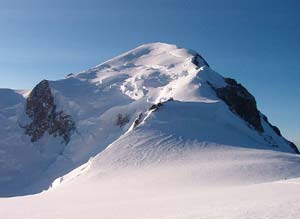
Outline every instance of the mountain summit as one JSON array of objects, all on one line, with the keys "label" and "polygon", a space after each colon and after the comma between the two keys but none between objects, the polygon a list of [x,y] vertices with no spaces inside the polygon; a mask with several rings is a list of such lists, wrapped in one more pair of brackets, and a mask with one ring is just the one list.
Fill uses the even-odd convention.
[{"label": "mountain summit", "polygon": [[[280,158],[291,155],[278,152],[299,153],[297,147],[282,136],[278,128],[270,124],[267,118],[257,107],[255,99],[244,87],[233,79],[224,77],[212,70],[204,58],[196,52],[165,43],[153,43],[140,46],[92,68],[82,72],[69,74],[65,79],[54,81],[43,80],[33,88],[27,97],[14,90],[0,89],[0,153],[0,192],[1,196],[35,193],[48,188],[54,180],[88,161],[91,157],[95,156],[91,166],[104,167],[116,167],[156,162],[180,157],[186,150],[199,151],[212,147],[217,155],[219,149],[225,150],[230,148],[235,150],[250,149],[264,151],[263,153],[278,153]],[[282,164],[287,171],[285,177],[291,177],[294,172],[288,160]],[[266,160],[271,159],[272,155],[268,154]],[[262,170],[268,171],[271,165]]]}]

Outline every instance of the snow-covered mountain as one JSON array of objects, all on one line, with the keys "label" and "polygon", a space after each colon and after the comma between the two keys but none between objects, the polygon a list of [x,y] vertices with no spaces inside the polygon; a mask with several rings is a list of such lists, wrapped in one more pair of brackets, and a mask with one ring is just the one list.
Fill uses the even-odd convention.
[{"label": "snow-covered mountain", "polygon": [[[218,172],[233,174],[236,170],[240,179],[248,177],[248,182],[263,182],[299,176],[299,159],[297,147],[282,136],[278,128],[270,124],[266,116],[257,109],[255,98],[240,84],[233,79],[223,77],[211,69],[203,57],[194,51],[163,43],[154,43],[140,46],[99,65],[82,72],[69,74],[65,79],[54,81],[43,80],[32,89],[30,93],[0,88],[0,184],[0,196],[9,196],[36,193],[46,189],[65,179],[73,179],[84,170],[89,170],[87,175],[95,175],[107,170],[166,163],[166,167],[174,162],[181,165],[188,165],[192,174],[198,171],[197,165],[189,163],[191,160],[208,161],[205,165],[207,167],[213,163],[219,167]],[[220,180],[225,174],[211,177]],[[81,167],[65,176],[63,176],[80,165]],[[207,168],[204,175],[209,178],[207,174],[211,169]],[[232,168],[232,162],[236,162],[237,168]],[[185,170],[178,168],[183,174]],[[239,171],[244,168],[247,172]],[[234,180],[235,177],[225,179]]]}]

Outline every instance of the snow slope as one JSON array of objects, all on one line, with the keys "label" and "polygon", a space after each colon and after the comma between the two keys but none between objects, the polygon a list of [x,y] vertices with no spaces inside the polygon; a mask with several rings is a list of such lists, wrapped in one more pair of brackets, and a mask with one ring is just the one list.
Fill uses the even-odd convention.
[{"label": "snow slope", "polygon": [[[222,147],[218,146],[189,144],[185,146],[190,149],[173,151],[172,155],[163,161],[155,159],[155,162],[141,164],[140,162],[124,166],[124,158],[121,166],[102,166],[104,157],[100,155],[81,167],[54,182],[53,188],[42,193],[34,195],[7,199],[0,198],[0,218],[7,218],[16,219],[21,217],[26,219],[39,218],[59,219],[68,218],[77,219],[81,218],[140,219],[166,218],[179,219],[194,219],[205,218],[218,219],[222,218],[239,219],[267,218],[278,219],[298,219],[300,211],[300,200],[299,196],[300,188],[300,178],[284,179],[291,177],[299,176],[299,156],[290,154],[265,150],[233,148],[226,146]],[[149,146],[153,148],[156,142]],[[164,153],[160,158],[165,157]],[[130,162],[134,161],[130,157]]]},{"label": "snow slope", "polygon": [[[170,186],[179,184],[185,187],[189,185],[200,186],[225,186],[248,185],[300,177],[300,156],[290,153],[285,153],[272,150],[265,150],[268,146],[255,131],[249,132],[248,127],[245,123],[228,112],[220,111],[220,103],[213,104],[172,101],[166,103],[148,116],[138,127],[124,134],[96,156],[90,159],[87,163],[68,174],[55,180],[51,187],[72,183],[90,183],[96,180],[115,178],[129,178],[130,183],[135,183],[136,177],[145,179],[145,183]],[[228,118],[223,115],[227,113],[232,116]]]},{"label": "snow slope", "polygon": [[[24,97],[14,90],[8,89],[0,89],[0,134],[1,138],[0,143],[0,191],[1,196],[10,195],[12,190],[28,184],[32,176],[39,174],[38,168],[34,168],[40,164],[42,159],[39,155],[37,150],[29,143],[26,141],[26,137],[24,137],[24,131],[20,128],[18,118],[22,115],[25,102]],[[29,171],[31,176],[29,176]]]},{"label": "snow slope", "polygon": [[[236,113],[217,95],[216,90],[228,86],[227,80],[211,69],[206,61],[194,51],[163,43],[155,43],[143,45],[88,70],[68,75],[64,80],[41,82],[48,85],[52,95],[46,98],[53,98],[56,111],[71,116],[76,128],[67,144],[59,135],[55,136],[48,130],[37,141],[33,141],[23,130],[31,121],[26,109],[30,95],[20,95],[14,91],[0,91],[0,115],[1,123],[6,125],[0,127],[0,161],[5,164],[0,170],[0,196],[11,196],[37,193],[48,189],[54,180],[56,185],[60,182],[77,181],[77,175],[98,176],[102,177],[102,173],[109,174],[119,170],[135,167],[146,168],[157,163],[161,167],[173,167],[172,171],[182,168],[180,178],[185,179],[185,169],[179,166],[187,165],[193,176],[195,171],[197,179],[209,178],[205,185],[213,180],[205,174],[216,171],[215,177],[221,182],[243,184],[266,182],[288,178],[299,177],[299,157],[286,139],[278,134],[263,118],[263,113],[258,115],[264,132],[260,132]],[[197,172],[202,162],[207,162],[206,167],[216,164],[215,168],[205,168],[204,172]],[[40,98],[35,104],[43,110],[48,105]],[[247,170],[249,173],[249,179],[245,180]],[[32,93],[38,89],[39,85],[32,89]],[[190,159],[199,161],[190,163]],[[226,175],[227,182],[222,174]],[[228,168],[224,162],[229,164]],[[70,174],[64,175],[73,170]]]}]

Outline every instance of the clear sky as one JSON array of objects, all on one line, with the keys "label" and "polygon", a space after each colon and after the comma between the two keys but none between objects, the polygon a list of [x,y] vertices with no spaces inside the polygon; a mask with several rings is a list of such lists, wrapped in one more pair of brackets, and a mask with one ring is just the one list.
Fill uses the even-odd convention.
[{"label": "clear sky", "polygon": [[53,0],[0,0],[0,87],[21,88],[31,88],[42,79],[59,79],[72,72],[77,72],[88,68],[141,44],[158,41],[170,43],[196,50],[204,56],[213,69],[225,76],[233,77],[246,86],[251,93],[256,97],[259,107],[269,118],[271,122],[280,127],[284,135],[298,144],[300,143],[300,10],[300,0],[166,0]]}]

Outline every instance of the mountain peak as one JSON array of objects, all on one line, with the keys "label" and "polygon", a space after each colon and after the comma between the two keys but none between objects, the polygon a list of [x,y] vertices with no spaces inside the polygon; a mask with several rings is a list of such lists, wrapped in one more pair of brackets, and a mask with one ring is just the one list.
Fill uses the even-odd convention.
[{"label": "mountain peak", "polygon": [[[33,180],[35,175],[44,179],[34,190],[41,190],[47,188],[52,180],[85,162],[91,157],[100,153],[104,160],[114,160],[121,161],[125,159],[134,162],[139,159],[146,160],[154,158],[161,159],[156,156],[150,157],[144,154],[152,154],[163,148],[164,142],[170,142],[168,150],[163,152],[176,151],[195,141],[198,145],[219,145],[223,147],[229,146],[295,153],[299,153],[295,145],[285,139],[277,128],[271,125],[267,119],[257,108],[255,98],[240,84],[233,79],[225,78],[211,69],[206,61],[197,53],[191,50],[164,43],[151,43],[140,46],[85,71],[70,75],[65,79],[54,81],[44,80],[37,85],[26,99],[14,91],[1,90],[0,113],[0,121],[3,125],[0,129],[0,133],[6,133],[0,137],[0,150],[6,151],[7,163],[13,162],[17,164],[5,168],[3,175],[10,180],[0,183],[0,195],[6,193],[9,187],[22,188],[24,182]],[[129,144],[119,146],[117,142],[122,139]],[[31,179],[22,181],[25,175]],[[21,168],[16,173],[16,166]],[[148,142],[152,149],[148,148]]]},{"label": "mountain peak", "polygon": [[[177,96],[178,100],[196,100],[197,96],[194,91],[197,85],[188,86],[190,91],[188,95],[184,95],[181,89],[183,86],[187,88],[186,84],[191,82],[197,75],[201,78],[205,78],[205,80],[211,79],[213,84],[217,83],[223,85],[221,77],[210,69],[208,64],[201,55],[189,49],[181,48],[175,45],[157,42],[155,43],[145,44],[122,54],[90,69],[74,74],[69,75],[68,78],[76,78],[82,81],[87,81],[96,84],[100,86],[112,81],[118,86],[120,85],[121,91],[133,99],[140,99],[146,95],[156,103],[158,98],[162,98],[166,99]],[[165,86],[165,97],[157,97],[155,90],[162,89]],[[197,74],[204,69],[208,69],[204,74]]]},{"label": "mountain peak", "polygon": [[[138,66],[142,65],[149,66],[161,66],[166,68],[171,67],[177,64],[183,63],[188,60],[191,61],[195,58],[201,58],[206,62],[199,54],[192,50],[179,47],[173,44],[162,43],[160,42],[156,42],[154,43],[150,43],[141,45],[124,53],[113,58],[86,71],[80,72],[77,74],[72,74],[82,77],[84,73],[89,73],[93,72],[97,70],[101,71],[102,69],[106,69],[110,67],[114,67],[118,69],[123,67]],[[197,60],[200,68],[202,65],[201,60]],[[208,65],[207,63],[203,65]]]}]

